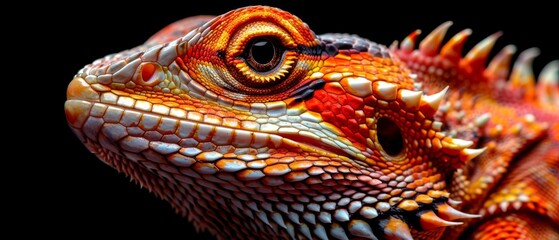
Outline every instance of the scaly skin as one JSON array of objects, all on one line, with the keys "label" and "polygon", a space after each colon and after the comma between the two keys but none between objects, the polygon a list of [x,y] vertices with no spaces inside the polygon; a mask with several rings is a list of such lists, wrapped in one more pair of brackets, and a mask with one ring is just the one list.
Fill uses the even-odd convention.
[{"label": "scaly skin", "polygon": [[[109,165],[124,173],[168,202],[199,229],[209,231],[219,239],[277,239],[300,238],[325,239],[438,239],[559,238],[558,166],[559,162],[559,92],[556,61],[548,66],[536,85],[529,66],[536,50],[529,50],[520,56],[507,82],[509,64],[514,48],[509,46],[485,68],[485,61],[498,33],[483,41],[462,58],[461,48],[470,31],[465,29],[438,50],[450,23],[443,24],[422,41],[417,51],[414,47],[418,32],[414,32],[398,46],[386,47],[352,35],[332,34],[316,36],[299,18],[278,9],[256,6],[235,10],[217,17],[203,16],[184,19],[165,28],[141,46],[96,61],[80,70],[69,86],[65,108],[69,125],[88,149]],[[257,47],[265,41],[276,48]]]}]

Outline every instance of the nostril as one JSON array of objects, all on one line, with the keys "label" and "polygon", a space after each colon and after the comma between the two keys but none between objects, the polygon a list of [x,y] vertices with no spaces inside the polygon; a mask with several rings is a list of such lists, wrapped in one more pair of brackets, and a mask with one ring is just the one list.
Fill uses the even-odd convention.
[{"label": "nostril", "polygon": [[160,65],[153,63],[147,62],[149,63],[143,63],[140,67],[140,74],[139,78],[137,78],[135,82],[141,85],[148,86],[153,86],[159,83],[164,78],[164,74],[162,69]]},{"label": "nostril", "polygon": [[144,82],[148,82],[153,76],[153,75],[155,72],[155,66],[152,64],[146,64],[142,66],[142,79]]},{"label": "nostril", "polygon": [[377,120],[376,129],[377,134],[377,138],[384,151],[391,156],[395,156],[401,153],[404,147],[403,137],[400,129],[395,122],[390,119],[385,117],[381,117],[381,118]]}]

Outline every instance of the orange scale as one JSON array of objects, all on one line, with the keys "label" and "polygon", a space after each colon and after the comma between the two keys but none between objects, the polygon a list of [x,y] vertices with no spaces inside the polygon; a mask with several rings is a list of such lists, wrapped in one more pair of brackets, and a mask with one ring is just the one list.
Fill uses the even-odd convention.
[{"label": "orange scale", "polygon": [[359,65],[359,62],[361,61],[355,60],[350,61],[352,62],[352,70],[353,72],[358,71],[364,71],[364,67],[361,65]]},{"label": "orange scale", "polygon": [[343,165],[341,162],[337,161],[328,160],[328,165],[330,166],[339,167]]},{"label": "orange scale", "polygon": [[128,93],[131,94],[135,93],[135,90],[131,88],[126,88],[121,91],[123,91]]},{"label": "orange scale", "polygon": [[[356,133],[361,135],[362,136],[366,138],[369,137],[369,127],[365,124],[362,123],[358,125],[358,131]],[[360,120],[355,120],[358,121],[363,122],[366,120],[362,119],[358,119]]]},{"label": "orange scale", "polygon": [[374,80],[378,79],[377,75],[378,73],[378,69],[375,67],[368,65],[364,67],[365,74],[365,78],[372,80]]},{"label": "orange scale", "polygon": [[341,105],[348,105],[349,103],[347,98],[347,94],[345,95],[330,95],[332,98],[333,102],[337,102]]},{"label": "orange scale", "polygon": [[314,166],[321,167],[329,166],[331,164],[328,161],[320,160],[316,161],[314,161],[313,164]]},{"label": "orange scale", "polygon": [[148,98],[147,100],[152,103],[162,103],[163,101],[162,99],[158,98]]},{"label": "orange scale", "polygon": [[[353,135],[353,131],[351,130],[346,126],[342,126],[341,128],[340,126],[340,129],[343,133],[349,137],[352,137]],[[343,121],[342,120],[339,124],[338,122],[338,125],[343,125]]]},{"label": "orange scale", "polygon": [[322,100],[322,105],[319,107],[325,110],[323,111],[330,111],[332,107],[333,103],[330,101],[325,100],[323,102]]},{"label": "orange scale", "polygon": [[221,110],[220,108],[217,108],[213,106],[206,106],[207,112],[208,114],[217,115],[217,112]]},{"label": "orange scale", "polygon": [[[341,114],[337,114],[336,117],[338,127],[339,126],[344,125],[347,121],[347,119],[345,115]],[[341,127],[344,128],[348,128],[346,127]]]},{"label": "orange scale", "polygon": [[325,111],[321,113],[321,115],[324,121],[329,122],[333,122],[335,119],[335,117],[333,113],[329,111]]},{"label": "orange scale", "polygon": [[325,168],[324,166],[324,171],[328,173],[338,173],[338,171],[336,167],[332,166],[326,166]]},{"label": "orange scale", "polygon": [[327,84],[326,84],[323,89],[325,91],[331,94],[335,94],[337,95],[346,93],[343,87],[337,82],[332,82]]},{"label": "orange scale", "polygon": [[347,100],[347,105],[353,109],[357,109],[356,110],[363,108],[364,104],[364,102],[363,98],[348,94],[346,94]]},{"label": "orange scale", "polygon": [[340,166],[338,169],[339,172],[343,173],[347,173],[351,172],[348,170],[350,169],[344,166]]},{"label": "orange scale", "polygon": [[285,164],[273,164],[275,165],[268,166],[263,169],[263,172],[268,176],[276,176],[283,175],[291,171],[291,169]]},{"label": "orange scale", "polygon": [[265,160],[267,166],[268,165],[272,165],[278,163],[278,159],[274,158],[270,158]]},{"label": "orange scale", "polygon": [[135,99],[139,100],[143,100],[147,99],[146,97],[141,95],[135,94],[130,94],[129,96]]},{"label": "orange scale", "polygon": [[517,226],[513,226],[507,225],[509,226],[505,226],[502,228],[502,232],[503,231],[513,232],[516,231]]},{"label": "orange scale", "polygon": [[304,159],[311,161],[315,161],[319,159],[317,156],[311,155],[306,155],[308,156],[304,156]]},{"label": "orange scale", "polygon": [[378,164],[378,162],[377,161],[370,158],[366,158],[368,159],[365,159],[365,162],[370,166],[377,166]]},{"label": "orange scale", "polygon": [[334,112],[335,113],[339,113],[340,111],[341,105],[339,103],[332,101],[328,100],[326,103],[326,104],[330,104],[330,108],[329,106],[330,111]]},{"label": "orange scale", "polygon": [[[368,53],[363,53],[357,52],[353,54],[351,54],[351,58],[355,60],[359,60],[358,64],[361,64],[361,60],[366,59],[364,58],[366,57]],[[365,57],[364,56],[362,55],[365,55]]]},{"label": "orange scale", "polygon": [[372,114],[374,114],[374,113],[374,109],[377,108],[378,102],[378,100],[372,95],[365,98],[364,99],[364,103],[365,105],[363,109],[364,111],[367,110],[373,110],[373,111],[367,111],[364,113],[368,116],[372,116],[367,114],[369,113],[368,112]]},{"label": "orange scale", "polygon": [[294,157],[282,157],[284,158],[280,158],[278,161],[278,162],[283,163],[291,163],[295,160]]},{"label": "orange scale", "polygon": [[[357,180],[357,176],[356,176],[353,174],[348,174],[345,176],[347,180],[351,181],[355,181]],[[351,185],[355,187],[356,184],[352,182]],[[361,182],[356,182],[359,183]]]},{"label": "orange scale", "polygon": [[[333,173],[332,175],[333,179],[338,180],[344,180],[345,178],[343,174],[341,173]],[[346,182],[345,184],[343,183],[342,182],[342,181],[337,182],[342,185],[348,185],[350,184]]]},{"label": "orange scale", "polygon": [[190,105],[189,105],[179,105],[179,109],[180,108],[187,111],[192,111],[196,109],[192,106]]},{"label": "orange scale", "polygon": [[344,114],[346,117],[350,118],[354,118],[355,116],[355,110],[349,105],[345,104],[341,107],[341,111],[343,115]]},{"label": "orange scale", "polygon": [[[351,62],[349,57],[342,55],[340,55],[335,58],[334,59],[335,65],[336,63],[336,68],[343,66],[351,66]],[[340,57],[340,56],[345,56],[341,58]]]},{"label": "orange scale", "polygon": [[354,118],[350,119],[349,119],[347,123],[349,127],[353,132],[353,133],[357,133],[359,130],[359,124],[356,119],[352,119]]},{"label": "orange scale", "polygon": [[415,182],[411,182],[413,183],[410,183],[406,185],[406,188],[410,189],[414,189],[418,186]]},{"label": "orange scale", "polygon": [[399,102],[397,101],[390,101],[389,104],[389,108],[392,109],[400,109],[401,107]]},{"label": "orange scale", "polygon": [[348,61],[352,59],[352,58],[349,51],[347,50],[341,50],[340,52],[339,50],[338,56],[337,54],[334,58],[338,60],[348,60]]},{"label": "orange scale", "polygon": [[[294,157],[298,155],[298,153],[294,152],[286,152],[285,155],[285,157]],[[256,155],[256,154],[257,153],[253,154]]]},{"label": "orange scale", "polygon": [[178,103],[174,102],[163,102],[164,105],[171,107],[178,107],[179,105]]},{"label": "orange scale", "polygon": [[378,161],[376,165],[378,167],[382,169],[380,171],[384,173],[384,174],[388,174],[392,172],[392,170],[387,168],[390,167],[385,163],[387,162],[379,161]]},{"label": "orange scale", "polygon": [[206,106],[205,104],[198,102],[193,102],[193,104],[191,104],[197,108],[205,108]]},{"label": "orange scale", "polygon": [[321,112],[325,110],[325,109],[324,105],[322,101],[316,98],[312,98],[306,101],[305,102],[306,107],[310,110],[313,111],[317,112]]},{"label": "orange scale", "polygon": [[334,58],[329,58],[324,61],[323,62],[323,68],[329,68],[327,67],[334,68],[338,66],[337,60]]},{"label": "orange scale", "polygon": [[111,92],[117,95],[124,96],[129,96],[129,94],[130,93],[119,90],[111,90]]},{"label": "orange scale", "polygon": [[325,74],[329,73],[334,72],[334,69],[332,67],[328,66],[322,65],[319,71]]},{"label": "orange scale", "polygon": [[322,90],[316,90],[313,95],[313,99],[315,98],[319,100],[323,101],[327,99],[329,94],[326,91]]}]

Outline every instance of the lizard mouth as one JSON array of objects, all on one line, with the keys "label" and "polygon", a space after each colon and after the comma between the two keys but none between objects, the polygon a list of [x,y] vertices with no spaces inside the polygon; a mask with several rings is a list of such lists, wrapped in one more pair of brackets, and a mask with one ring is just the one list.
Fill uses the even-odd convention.
[{"label": "lizard mouth", "polygon": [[[104,115],[110,115],[117,111],[132,111],[140,113],[142,116],[146,114],[155,118],[160,119],[166,117],[173,118],[180,122],[187,122],[195,125],[199,125],[199,129],[218,128],[227,128],[232,132],[246,132],[253,135],[257,133],[267,135],[274,145],[278,145],[282,143],[289,145],[295,145],[305,150],[323,155],[333,156],[333,155],[353,158],[350,153],[345,152],[342,148],[328,144],[317,139],[296,134],[292,134],[271,132],[265,132],[253,130],[246,130],[231,128],[216,124],[205,122],[198,119],[189,119],[186,114],[175,114],[173,117],[173,112],[177,113],[177,111],[170,110],[168,114],[163,114],[153,109],[149,110],[142,107],[142,104],[132,104],[124,98],[116,96],[110,92],[101,92],[97,91],[81,77],[77,77],[70,82],[67,91],[67,100],[65,107],[68,122],[72,126],[78,129],[83,128],[86,121],[91,117],[106,117],[102,115],[97,116],[94,114],[95,109],[111,107],[113,109],[107,109]],[[143,124],[138,121],[138,125]],[[91,129],[84,129],[83,130],[88,131]],[[159,125],[154,127],[160,128]],[[93,136],[91,133],[87,135]]]},{"label": "lizard mouth", "polygon": [[282,133],[278,134],[277,135],[282,137],[293,141],[299,144],[309,145],[307,146],[317,148],[317,150],[322,150],[326,152],[332,153],[336,155],[343,156],[350,158],[352,158],[352,156],[344,151],[340,148],[338,147],[332,146],[321,141],[310,137],[300,136],[302,135],[288,134],[280,134]]}]

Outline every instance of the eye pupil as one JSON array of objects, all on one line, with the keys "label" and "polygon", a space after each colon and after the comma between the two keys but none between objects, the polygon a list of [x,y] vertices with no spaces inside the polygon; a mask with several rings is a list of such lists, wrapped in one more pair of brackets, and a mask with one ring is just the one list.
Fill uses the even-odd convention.
[{"label": "eye pupil", "polygon": [[285,50],[282,46],[276,39],[263,37],[258,37],[249,42],[246,46],[244,54],[244,57],[247,64],[249,66],[254,70],[262,73],[270,71],[277,67],[281,63],[282,56]]},{"label": "eye pupil", "polygon": [[267,40],[258,40],[260,41],[255,41],[252,45],[250,51],[252,55],[252,57],[257,63],[262,64],[266,64],[270,63],[273,59],[275,55],[275,51],[276,51],[274,44]]}]

